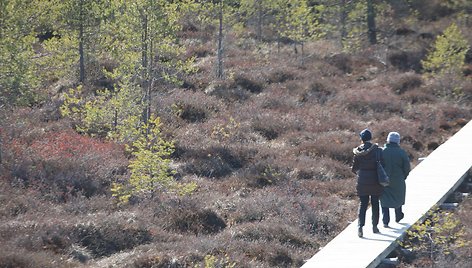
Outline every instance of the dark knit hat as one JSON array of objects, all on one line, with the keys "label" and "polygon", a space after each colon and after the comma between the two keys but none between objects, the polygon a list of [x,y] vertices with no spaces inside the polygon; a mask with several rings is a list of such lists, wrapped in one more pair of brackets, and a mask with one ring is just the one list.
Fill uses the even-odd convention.
[{"label": "dark knit hat", "polygon": [[369,129],[365,129],[361,131],[359,135],[362,141],[370,141],[372,138],[372,134]]}]

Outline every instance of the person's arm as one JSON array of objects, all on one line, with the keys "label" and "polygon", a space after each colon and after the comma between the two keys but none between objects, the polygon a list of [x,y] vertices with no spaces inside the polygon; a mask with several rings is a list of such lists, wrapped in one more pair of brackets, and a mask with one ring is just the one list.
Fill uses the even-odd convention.
[{"label": "person's arm", "polygon": [[358,158],[355,156],[354,155],[351,171],[352,169],[352,172],[357,174],[357,172],[359,169],[359,165]]},{"label": "person's arm", "polygon": [[386,167],[383,155],[383,150],[379,148],[378,151],[379,149],[380,161],[381,164],[385,169]]},{"label": "person's arm", "polygon": [[403,171],[405,179],[406,179],[409,174],[410,170],[411,170],[410,161],[408,156],[406,152],[404,150],[403,152],[402,163]]}]

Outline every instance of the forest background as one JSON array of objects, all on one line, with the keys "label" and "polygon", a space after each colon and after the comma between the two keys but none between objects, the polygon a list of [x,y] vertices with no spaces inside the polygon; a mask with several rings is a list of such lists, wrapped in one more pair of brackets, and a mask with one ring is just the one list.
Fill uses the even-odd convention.
[{"label": "forest background", "polygon": [[[299,267],[356,218],[355,176],[350,170],[353,148],[359,144],[358,132],[367,127],[374,132],[374,141],[382,145],[389,131],[399,131],[402,136],[402,147],[408,152],[413,166],[472,119],[472,79],[472,2],[465,0],[272,0],[208,1],[186,0],[63,0],[2,0],[0,7],[0,267],[259,267]],[[457,241],[472,240],[472,226],[470,220],[472,202],[469,197],[461,203],[460,209],[444,217],[452,229],[438,228],[461,235],[425,248],[414,241],[415,258],[403,258],[400,267],[470,267],[472,250]]]}]

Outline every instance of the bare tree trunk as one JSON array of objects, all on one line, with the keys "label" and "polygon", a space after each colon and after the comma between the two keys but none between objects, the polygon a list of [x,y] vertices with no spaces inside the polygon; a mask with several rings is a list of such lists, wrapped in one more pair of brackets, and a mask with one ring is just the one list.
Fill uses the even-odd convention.
[{"label": "bare tree trunk", "polygon": [[367,17],[368,35],[369,41],[372,45],[377,43],[376,32],[375,15],[375,10],[373,2],[373,0],[367,0]]},{"label": "bare tree trunk", "polygon": [[2,145],[1,132],[0,135],[0,164],[2,164]]},{"label": "bare tree trunk", "polygon": [[304,66],[305,61],[304,56],[305,58],[304,51],[304,43],[302,40],[301,45],[301,65]]},{"label": "bare tree trunk", "polygon": [[149,39],[148,18],[145,9],[141,12],[142,24],[141,45],[141,49],[142,59],[141,57],[142,65],[142,81],[141,85],[143,92],[144,96],[143,100],[145,104],[144,106],[143,113],[142,118],[143,116],[143,123],[146,124],[148,123],[150,117],[149,112],[150,84],[149,80],[150,72],[149,62],[148,55],[148,49],[149,49],[148,45]]},{"label": "bare tree trunk", "polygon": [[340,21],[340,27],[341,25],[340,34],[340,42],[342,47],[344,47],[344,40],[346,39],[347,35],[346,25],[347,15],[347,6],[346,0],[341,0],[340,6],[341,4]]},{"label": "bare tree trunk", "polygon": [[281,44],[281,39],[280,35],[278,35],[277,40],[277,53],[280,54]]},{"label": "bare tree trunk", "polygon": [[[147,89],[146,110],[146,117],[148,122],[151,117],[151,112],[152,94],[151,94],[155,79],[154,80],[154,75],[153,54],[153,44],[152,40],[150,40],[149,47],[149,58],[150,58],[148,66],[148,85]],[[149,135],[149,127],[147,130],[147,135]]]},{"label": "bare tree trunk", "polygon": [[218,43],[217,58],[218,56],[217,63],[217,71],[216,75],[219,79],[223,78],[223,49],[222,45],[223,41],[223,0],[220,0],[219,20],[219,26]]},{"label": "bare tree trunk", "polygon": [[85,0],[81,0],[80,2],[79,15],[79,44],[79,81],[80,83],[84,83],[85,79],[85,65],[84,46],[84,18],[84,14],[83,7],[84,3],[82,2]]},{"label": "bare tree trunk", "polygon": [[257,28],[257,34],[259,42],[262,42],[262,29],[263,17],[262,4],[262,0],[257,0],[258,19]]},{"label": "bare tree trunk", "polygon": [[118,111],[116,108],[114,111],[113,127],[113,131],[116,131],[117,130],[118,118]]},{"label": "bare tree trunk", "polygon": [[145,78],[146,74],[145,73],[148,66],[148,60],[147,56],[148,50],[148,21],[147,14],[144,14],[145,10],[141,12],[142,20],[142,30],[141,43],[142,49],[141,47],[142,53],[142,61],[143,75]]},{"label": "bare tree trunk", "polygon": [[[280,32],[277,32],[277,53],[280,54],[281,44],[281,36]],[[280,27],[280,22],[277,21],[276,24],[278,30]]]}]

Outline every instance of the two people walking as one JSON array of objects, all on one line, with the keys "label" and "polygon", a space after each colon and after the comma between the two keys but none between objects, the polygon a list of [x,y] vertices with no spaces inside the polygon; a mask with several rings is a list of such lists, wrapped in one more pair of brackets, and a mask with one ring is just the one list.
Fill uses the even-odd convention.
[{"label": "two people walking", "polygon": [[[358,213],[358,236],[363,238],[363,228],[365,225],[366,212],[370,202],[372,210],[372,229],[374,234],[380,232],[377,226],[379,222],[379,200],[381,205],[383,217],[382,219],[383,225],[387,228],[390,221],[390,208],[394,208],[395,212],[395,219],[398,223],[404,216],[402,210],[405,200],[406,187],[405,180],[409,173],[410,169],[409,159],[406,152],[400,146],[400,134],[396,132],[390,132],[387,138],[387,143],[382,149],[376,144],[372,144],[372,132],[365,128],[359,135],[362,141],[361,145],[353,149],[354,156],[352,167],[352,171],[357,174],[357,183],[356,188],[360,201]],[[377,176],[377,161],[380,161],[390,178],[390,185],[385,187],[379,184]]]}]

